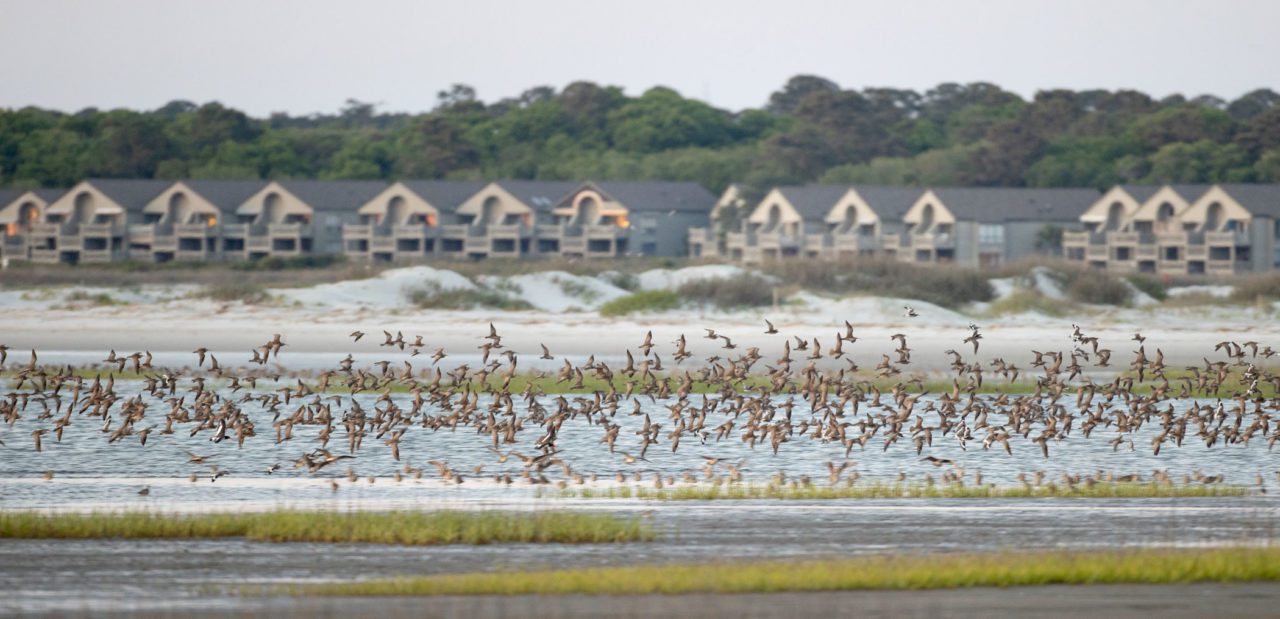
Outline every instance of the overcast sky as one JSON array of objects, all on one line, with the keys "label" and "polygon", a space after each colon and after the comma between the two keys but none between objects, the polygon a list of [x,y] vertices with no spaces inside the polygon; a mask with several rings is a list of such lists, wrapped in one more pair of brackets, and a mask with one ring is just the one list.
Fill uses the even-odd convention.
[{"label": "overcast sky", "polygon": [[712,0],[564,0],[355,2],[348,0],[271,1],[265,0],[0,0],[0,107],[39,106],[71,111],[86,107],[152,109],[174,99],[222,102],[260,117],[276,110],[295,114],[337,110],[348,97],[377,103],[386,111],[424,111],[434,106],[437,92],[458,81],[474,86],[485,102],[516,95],[534,85],[563,86],[578,79],[620,85],[631,95],[661,84],[729,109],[760,106],[791,75],[812,72],[851,88],[878,86],[924,90],[943,81],[990,81],[1028,97],[1043,88],[1134,88],[1156,96],[1211,93],[1229,99],[1261,86],[1280,90],[1280,2],[1265,0],[1040,0],[847,2]]}]

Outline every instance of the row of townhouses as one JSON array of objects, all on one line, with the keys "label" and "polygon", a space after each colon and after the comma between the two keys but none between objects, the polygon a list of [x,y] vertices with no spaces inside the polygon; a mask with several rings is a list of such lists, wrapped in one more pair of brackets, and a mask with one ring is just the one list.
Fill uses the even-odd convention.
[{"label": "row of townhouses", "polygon": [[695,182],[667,182],[403,181],[390,184],[378,181],[174,181],[98,179],[84,181],[67,191],[0,189],[0,224],[5,225],[3,256],[43,263],[103,262],[122,259],[162,261],[179,260],[244,259],[312,254],[340,254],[372,260],[401,261],[439,257],[537,256],[612,257],[635,255],[684,256],[688,228],[705,223],[716,198]]},{"label": "row of townhouses", "polygon": [[[983,268],[1034,255],[1059,252],[1069,260],[1112,271],[1186,275],[1263,271],[1280,267],[1280,184],[1218,184],[1210,185],[1119,186],[1103,193],[1087,189],[963,188],[910,189],[905,187],[828,185],[775,187],[753,206],[745,203],[737,187],[730,187],[714,206],[709,226],[689,230],[690,253],[753,264],[783,258],[828,259],[868,256],[916,262],[948,262]],[[740,217],[725,217],[730,213],[746,213]]]},{"label": "row of townhouses", "polygon": [[0,189],[0,223],[5,230],[0,256],[46,263],[100,262],[123,259],[161,261],[259,258],[313,254],[344,254],[360,260],[407,261],[435,258],[690,256],[757,264],[771,260],[868,257],[926,263],[941,262],[984,268],[1038,254],[1054,254],[1099,269],[1179,275],[1263,271],[1280,267],[1280,185],[1247,184],[1118,186],[1104,193],[1089,189],[921,188],[862,185],[776,186],[757,202],[749,203],[738,186],[730,186],[718,199],[698,184],[685,182],[428,181],[177,181],[93,179],[66,190]]}]

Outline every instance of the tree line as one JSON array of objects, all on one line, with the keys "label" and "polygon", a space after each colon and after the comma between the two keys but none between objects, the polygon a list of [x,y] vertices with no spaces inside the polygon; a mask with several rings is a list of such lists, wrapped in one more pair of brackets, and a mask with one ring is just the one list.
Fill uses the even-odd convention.
[{"label": "tree line", "polygon": [[726,111],[660,86],[630,97],[618,87],[577,81],[560,90],[543,86],[486,105],[466,84],[439,93],[436,108],[419,114],[381,112],[375,104],[349,99],[337,113],[300,116],[278,113],[259,119],[216,102],[173,101],[152,111],[86,109],[71,114],[34,107],[0,110],[0,185],[64,187],[87,177],[251,179],[282,178],[365,179],[428,178],[481,179],[655,179],[696,181],[716,192],[735,182],[758,191],[773,185],[814,182],[919,185],[1108,187],[1120,183],[1229,182],[1280,182],[1280,93],[1260,88],[1230,102],[1213,96],[1155,98],[1133,90],[1041,90],[1030,101],[990,83],[945,83],[925,92],[885,88],[846,89],[826,78],[802,74],[789,79],[761,108]]}]

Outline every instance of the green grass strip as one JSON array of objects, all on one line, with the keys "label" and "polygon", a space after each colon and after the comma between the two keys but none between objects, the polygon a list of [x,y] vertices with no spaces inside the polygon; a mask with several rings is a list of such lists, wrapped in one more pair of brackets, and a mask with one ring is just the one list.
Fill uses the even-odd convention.
[{"label": "green grass strip", "polygon": [[1179,550],[1154,549],[1087,552],[1046,552],[877,556],[824,561],[682,564],[519,572],[474,573],[274,587],[247,592],[317,596],[387,596],[573,594],[599,595],[787,592],[880,589],[927,589],[973,587],[1005,587],[1062,584],[1156,584],[1205,582],[1280,581],[1280,547]]},{"label": "green grass strip", "polygon": [[0,513],[0,539],[193,539],[244,538],[255,541],[395,544],[416,545],[522,543],[607,543],[649,541],[655,538],[651,527],[640,519],[604,514],[561,511],[547,512],[477,512],[455,511],[421,512],[376,512],[278,511],[259,513],[177,515],[143,512],[73,514],[45,514],[25,511]]}]

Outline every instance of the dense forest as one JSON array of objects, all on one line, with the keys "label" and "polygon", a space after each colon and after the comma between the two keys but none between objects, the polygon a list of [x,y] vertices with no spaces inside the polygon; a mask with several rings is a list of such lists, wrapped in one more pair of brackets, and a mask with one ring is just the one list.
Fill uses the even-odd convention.
[{"label": "dense forest", "polygon": [[152,111],[86,109],[72,114],[35,108],[0,110],[0,184],[19,186],[67,186],[85,177],[178,178],[268,178],[659,179],[696,181],[717,192],[733,181],[757,189],[779,184],[813,182],[921,185],[1078,186],[1102,188],[1123,182],[1280,182],[1280,93],[1261,88],[1230,102],[1211,96],[1153,98],[1137,91],[1041,91],[1030,101],[990,83],[944,83],[924,93],[886,88],[847,89],[819,76],[794,76],[760,108],[730,112],[659,86],[632,98],[617,87],[578,81],[561,89],[533,87],[519,97],[486,104],[465,84],[439,94],[436,109],[421,114],[381,113],[374,104],[349,99],[337,114],[293,116],[279,112],[261,120],[220,104],[174,101]]}]

